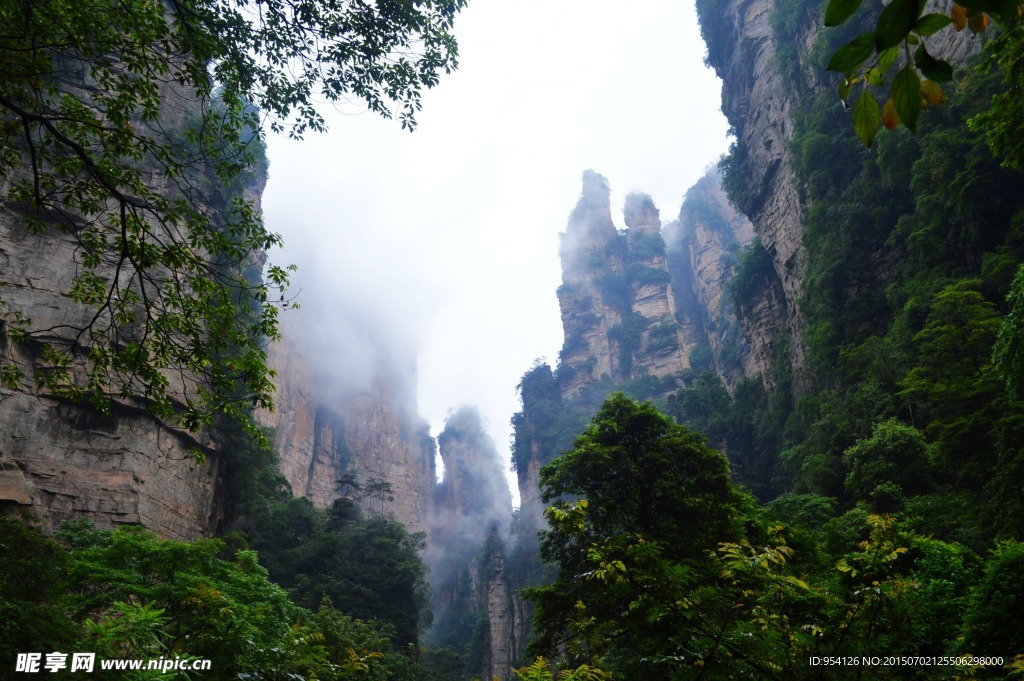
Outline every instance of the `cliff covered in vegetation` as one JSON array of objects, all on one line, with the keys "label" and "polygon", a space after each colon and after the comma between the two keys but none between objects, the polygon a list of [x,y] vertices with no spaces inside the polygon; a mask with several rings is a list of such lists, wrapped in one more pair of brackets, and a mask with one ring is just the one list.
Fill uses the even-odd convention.
[{"label": "cliff covered in vegetation", "polygon": [[[693,352],[675,390],[620,373],[599,394],[615,388],[655,402],[675,423],[619,394],[606,400],[582,437],[585,389],[568,396],[559,391],[562,367],[537,366],[522,378],[523,411],[516,416],[516,459],[527,503],[551,503],[539,552],[559,569],[527,593],[540,637],[531,651],[556,655],[563,668],[597,664],[629,678],[818,678],[813,656],[898,648],[909,655],[971,655],[953,672],[996,678],[1020,670],[1024,630],[1012,621],[1008,585],[1022,574],[1024,501],[1018,480],[1024,455],[1019,384],[1022,197],[1019,146],[1006,131],[1022,132],[1018,109],[999,108],[1019,92],[1020,26],[1006,17],[982,54],[970,36],[986,27],[980,9],[939,9],[914,44],[947,25],[901,73],[954,76],[931,69],[931,53],[956,63],[955,85],[927,103],[915,130],[882,131],[870,146],[854,130],[864,124],[838,104],[831,87],[885,94],[881,73],[845,84],[825,68],[841,48],[872,50],[903,3],[889,3],[874,29],[875,7],[838,29],[822,30],[818,2],[698,2],[709,61],[723,78],[723,106],[737,139],[720,166],[731,203],[752,220],[754,239],[732,253],[736,267],[725,269],[726,307],[705,294],[694,312],[738,323],[746,347],[727,371],[724,339]],[[728,457],[730,478],[745,485],[709,502],[710,487],[690,492],[659,482],[677,469],[717,461],[693,430]],[[688,527],[663,528],[648,510],[658,503],[690,505],[668,516],[689,518]],[[667,236],[671,265],[700,244]],[[712,533],[698,558],[686,536],[705,530]],[[681,305],[681,327],[694,334],[693,314]],[[833,670],[836,678],[859,678],[864,670]],[[673,286],[695,273],[675,269]],[[931,668],[927,678],[945,678],[946,670]]]}]

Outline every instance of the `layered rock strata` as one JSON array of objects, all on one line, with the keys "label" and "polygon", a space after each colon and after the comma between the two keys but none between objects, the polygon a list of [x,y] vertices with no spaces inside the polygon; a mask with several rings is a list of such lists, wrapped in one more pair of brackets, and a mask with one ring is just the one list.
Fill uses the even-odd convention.
[{"label": "layered rock strata", "polygon": [[[722,80],[722,108],[737,139],[732,161],[740,163],[747,196],[744,208],[772,262],[776,279],[769,285],[780,287],[781,301],[774,291],[766,291],[757,307],[760,318],[756,323],[743,321],[751,346],[775,346],[765,333],[786,334],[788,341],[788,360],[793,371],[797,392],[806,388],[807,372],[804,320],[800,305],[808,259],[803,239],[804,208],[790,143],[795,133],[794,114],[803,96],[810,92],[830,90],[837,84],[810,66],[822,23],[819,10],[811,6],[802,17],[787,17],[787,24],[796,27],[796,35],[780,38],[774,18],[779,9],[775,0],[727,0],[701,12],[702,32],[708,40],[708,61]],[[928,49],[933,56],[959,62],[980,47],[967,32],[943,31],[929,38]],[[757,352],[758,366],[767,383],[772,373],[773,353]],[[934,1],[937,11],[948,11],[948,4]],[[787,52],[779,50],[782,42],[793,47]],[[782,315],[776,319],[767,319],[768,314]],[[701,2],[707,8],[713,3]]]},{"label": "layered rock strata", "polygon": [[502,545],[496,541],[492,541],[488,552],[483,557],[485,569],[481,577],[481,597],[483,606],[488,616],[487,640],[481,666],[481,678],[508,681],[515,679],[514,668],[522,661],[529,629],[524,603],[515,592],[506,570],[506,556]]},{"label": "layered rock strata", "polygon": [[771,355],[763,356],[760,345],[751,346],[746,339],[752,337],[759,329],[748,329],[751,335],[745,334],[741,328],[734,303],[728,289],[740,252],[752,243],[754,236],[752,224],[730,204],[723,190],[717,170],[712,170],[688,191],[678,218],[664,227],[664,233],[673,288],[679,301],[679,314],[682,326],[691,338],[700,338],[707,346],[709,354],[700,369],[710,368],[718,374],[728,389],[742,377],[760,375],[769,370],[768,361]]},{"label": "layered rock strata", "polygon": [[[771,259],[787,305],[775,309],[786,314],[784,318],[765,327],[787,329],[790,337],[789,360],[798,375],[802,375],[806,362],[806,349],[803,340],[803,320],[799,306],[807,258],[802,239],[803,207],[793,171],[793,160],[787,146],[795,134],[792,114],[801,92],[786,80],[771,19],[777,8],[772,0],[740,0],[725,3],[722,12],[709,20],[714,21],[718,35],[726,36],[723,50],[708,51],[712,64],[723,82],[722,110],[735,130],[738,148],[743,149],[747,163],[746,173],[753,197],[747,206],[748,216]],[[808,31],[801,42],[806,45],[814,44],[816,22],[808,22]],[[771,356],[765,356],[758,361],[766,365],[763,375],[771,375]]]},{"label": "layered rock strata", "polygon": [[650,197],[642,194],[629,195],[624,212],[627,228],[620,234],[611,218],[610,188],[606,179],[591,170],[583,173],[583,189],[562,238],[560,252],[564,280],[558,291],[565,340],[560,357],[560,383],[563,396],[574,397],[586,386],[604,378],[621,381],[648,375],[660,377],[676,375],[688,366],[687,357],[692,344],[679,328],[676,306],[668,272],[659,214]]},{"label": "layered rock strata", "polygon": [[[142,400],[113,398],[110,414],[105,416],[92,407],[59,399],[32,380],[44,344],[59,349],[71,349],[74,336],[94,322],[95,310],[72,300],[67,294],[81,269],[79,241],[61,225],[53,225],[41,232],[27,228],[25,215],[13,207],[0,208],[0,297],[7,311],[18,311],[31,319],[32,341],[13,344],[4,326],[0,323],[0,353],[5,361],[22,368],[29,379],[18,387],[0,386],[0,505],[30,508],[45,529],[54,530],[64,520],[89,516],[101,529],[123,524],[141,524],[168,538],[193,539],[212,534],[219,521],[219,472],[215,444],[208,433],[190,433],[167,424],[151,414]],[[112,280],[114,265],[96,268],[97,277]],[[169,373],[168,378],[179,394],[188,386]],[[258,194],[262,187],[248,189],[247,198]]]},{"label": "layered rock strata", "polygon": [[297,328],[290,326],[283,341],[270,346],[269,362],[279,375],[276,411],[257,413],[258,421],[274,430],[274,444],[279,456],[279,467],[296,496],[307,496],[317,507],[327,507],[346,492],[341,483],[346,476],[353,476],[359,484],[375,481],[389,484],[391,492],[375,502],[363,503],[364,511],[391,514],[413,532],[424,532],[429,529],[435,483],[435,448],[427,425],[404,405],[403,391],[385,367],[378,367],[369,385],[343,390],[333,390],[317,384],[311,368],[312,364],[294,339],[300,337]]}]

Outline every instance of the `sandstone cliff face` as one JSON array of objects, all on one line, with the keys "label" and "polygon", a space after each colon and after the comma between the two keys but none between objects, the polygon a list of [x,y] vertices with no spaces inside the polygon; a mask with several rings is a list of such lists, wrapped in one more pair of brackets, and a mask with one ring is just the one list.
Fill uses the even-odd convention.
[{"label": "sandstone cliff face", "polygon": [[512,513],[511,496],[503,471],[504,467],[493,441],[487,436],[476,408],[463,407],[448,418],[437,442],[445,469],[443,482],[437,487],[430,531],[430,542],[424,557],[430,569],[434,615],[433,627],[427,636],[435,647],[451,647],[460,653],[471,654],[470,668],[488,679],[512,679],[512,667],[518,663],[526,630],[522,623],[523,604],[516,598],[505,574],[504,540],[509,535]]},{"label": "sandstone cliff face", "polygon": [[445,428],[438,438],[439,451],[445,468],[444,481],[437,487],[434,520],[438,532],[449,533],[458,525],[459,533],[479,547],[494,528],[502,536],[507,535],[511,518],[512,500],[499,455],[493,442],[486,434],[477,409],[463,406],[447,419]]},{"label": "sandstone cliff face", "polygon": [[[806,92],[830,90],[836,86],[835,79],[812,68],[810,55],[823,30],[819,7],[809,6],[799,11],[787,6],[783,12],[803,11],[804,17],[788,17],[798,34],[779,40],[772,22],[778,6],[774,0],[727,0],[701,12],[702,32],[711,38],[708,59],[723,82],[722,109],[737,136],[734,159],[739,158],[748,192],[745,209],[756,233],[772,260],[776,279],[768,284],[779,290],[765,290],[756,306],[756,319],[743,319],[745,333],[755,352],[757,366],[768,386],[772,372],[774,338],[784,332],[788,339],[788,356],[797,392],[806,388],[806,346],[803,336],[804,317],[799,309],[808,259],[802,235],[805,208],[794,171],[794,161],[789,145],[795,134],[793,114]],[[978,48],[978,43],[965,32],[943,31],[928,39],[931,54],[957,62]],[[786,52],[778,49],[783,39],[792,45]]]},{"label": "sandstone cliff face", "polygon": [[0,389],[0,422],[4,423],[0,439],[0,504],[30,507],[45,529],[54,530],[64,520],[89,517],[101,528],[111,528],[121,524],[140,524],[164,537],[186,540],[212,535],[220,517],[220,508],[217,502],[218,467],[214,456],[202,464],[195,461],[188,449],[200,444],[186,434],[159,427],[146,411],[123,406],[115,407],[109,417],[100,418],[94,410],[19,391]]},{"label": "sandstone cliff face", "polygon": [[438,439],[439,450],[445,468],[443,482],[436,487],[430,521],[430,545],[424,557],[431,569],[431,583],[444,601],[444,591],[451,591],[453,576],[478,559],[488,537],[507,537],[510,529],[512,506],[511,494],[503,470],[503,466],[495,445],[485,431],[478,412],[475,408],[463,407],[447,419],[445,427]]},{"label": "sandstone cliff face", "polygon": [[583,190],[562,238],[561,252],[563,283],[558,292],[565,338],[560,358],[560,384],[564,396],[573,397],[589,384],[604,378],[621,381],[648,375],[660,378],[677,374],[687,367],[688,352],[691,342],[681,331],[676,318],[676,305],[670,284],[658,210],[647,195],[635,194],[629,197],[624,211],[627,229],[620,235],[611,219],[610,190],[606,179],[591,170],[583,174]]},{"label": "sandstone cliff face", "polygon": [[710,353],[710,366],[695,367],[701,369],[710,368],[718,374],[727,388],[743,377],[759,375],[765,367],[760,355],[753,351],[741,329],[728,288],[741,250],[754,240],[753,225],[730,204],[722,188],[718,172],[713,170],[688,191],[678,219],[666,225],[664,231],[673,286],[680,304],[680,316],[691,337],[702,337]]},{"label": "sandstone cliff face", "polygon": [[776,387],[773,372],[774,364],[778,355],[777,344],[787,330],[785,326],[787,302],[780,284],[775,277],[767,277],[764,284],[753,301],[748,303],[739,318],[744,338],[748,339],[750,350],[749,356],[753,363],[754,371],[759,375],[766,390],[770,392]]},{"label": "sandstone cliff face", "polygon": [[[753,241],[753,225],[729,205],[716,174],[705,178],[689,193],[678,220],[663,229],[658,211],[648,196],[634,193],[627,198],[624,213],[627,229],[619,234],[611,220],[608,183],[590,170],[584,174],[583,190],[562,241],[563,284],[559,290],[565,340],[557,371],[542,363],[530,369],[519,384],[523,410],[512,419],[515,429],[514,454],[521,500],[517,536],[512,539],[514,558],[503,573],[514,591],[537,577],[536,532],[545,526],[539,490],[539,469],[561,453],[583,429],[607,392],[623,387],[642,393],[643,398],[658,398],[674,391],[689,374],[688,369],[716,371],[727,386],[745,376],[755,375],[759,367],[753,349],[745,344],[727,289],[740,250]],[[487,612],[490,623],[500,622],[505,649],[515,650],[529,634],[530,613],[517,598],[507,603],[501,583],[495,583]],[[702,346],[709,348],[701,366],[690,366]]]},{"label": "sandstone cliff face", "polygon": [[631,376],[649,374],[660,378],[677,375],[689,366],[688,358],[695,344],[694,339],[685,335],[677,320],[677,306],[669,274],[659,211],[647,195],[633,194],[627,198],[624,210],[624,219],[628,229],[626,233],[631,270],[637,274],[631,284],[632,293],[631,312],[643,318],[645,324],[638,347],[632,358]]},{"label": "sandstone cliff face", "polygon": [[311,365],[294,340],[298,331],[291,325],[285,328],[285,341],[271,345],[269,352],[270,365],[278,372],[276,411],[272,413],[261,412],[256,415],[262,424],[275,429],[274,443],[279,455],[279,466],[296,496],[308,496],[317,507],[327,507],[343,493],[339,482],[345,475],[355,475],[361,484],[372,479],[390,484],[394,499],[378,504],[364,504],[364,511],[373,512],[376,508],[394,516],[412,532],[428,531],[435,483],[434,445],[427,426],[404,406],[399,387],[383,367],[379,368],[369,386],[349,391],[330,392],[315,382]]},{"label": "sandstone cliff face", "polygon": [[[716,23],[719,34],[728,36],[724,48],[710,55],[715,70],[723,81],[722,110],[735,130],[738,147],[744,149],[748,165],[747,174],[753,187],[749,218],[771,258],[787,304],[776,311],[785,311],[785,319],[771,322],[765,329],[786,328],[790,337],[789,359],[799,377],[805,365],[806,348],[802,338],[803,319],[798,305],[806,267],[806,255],[802,238],[803,208],[793,172],[793,161],[787,147],[794,134],[792,112],[800,95],[799,90],[786,82],[771,22],[776,6],[773,0],[736,0],[725,4],[723,13],[707,19]],[[802,42],[806,46],[813,44],[817,23],[811,21]],[[771,357],[760,357],[758,363],[765,363],[769,376]]]},{"label": "sandstone cliff face", "polygon": [[[211,535],[220,517],[217,499],[219,471],[212,441],[204,434],[193,435],[159,423],[139,401],[115,400],[110,417],[102,417],[91,407],[68,404],[28,384],[22,389],[0,388],[0,504],[30,507],[46,529],[53,530],[64,520],[88,515],[102,529],[121,524],[141,524],[168,538],[191,539]],[[67,347],[74,330],[87,327],[93,312],[66,296],[78,268],[78,242],[58,226],[37,235],[25,229],[23,215],[13,209],[0,210],[0,296],[11,310],[19,310],[32,319],[32,329],[48,329],[35,337],[56,347]],[[38,358],[39,344],[12,344],[0,326],[0,354],[32,372]],[[197,447],[209,456],[209,463],[197,464],[190,450]]]},{"label": "sandstone cliff face", "polygon": [[[583,190],[562,241],[563,284],[559,290],[565,340],[557,372],[542,364],[529,371],[520,386],[524,409],[515,417],[515,452],[521,501],[521,523],[530,533],[544,524],[538,486],[540,468],[571,444],[572,437],[584,427],[604,394],[581,394],[584,389],[598,382],[609,391],[638,379],[661,379],[645,397],[660,397],[680,385],[700,348],[707,348],[698,370],[714,370],[728,388],[744,376],[769,375],[780,321],[786,318],[785,300],[771,286],[746,320],[758,328],[743,327],[727,291],[740,251],[754,241],[754,226],[730,205],[715,171],[704,177],[687,195],[678,220],[662,228],[658,210],[645,194],[628,196],[624,212],[627,228],[620,235],[611,220],[608,182],[591,170],[583,176]],[[744,341],[744,331],[752,335],[767,330],[753,345]]]},{"label": "sandstone cliff face", "polygon": [[504,550],[499,542],[491,541],[489,550],[483,558],[484,568],[481,575],[481,601],[488,615],[488,635],[481,668],[481,678],[509,681],[515,678],[513,670],[522,659],[529,630],[524,604],[512,588],[506,571]]},{"label": "sandstone cliff face", "polygon": [[569,221],[567,230],[562,236],[560,252],[563,274],[563,283],[558,292],[565,339],[561,356],[561,366],[571,368],[573,375],[562,384],[565,395],[574,395],[585,385],[604,376],[616,376],[619,372],[620,346],[609,333],[621,320],[621,311],[603,295],[599,283],[622,275],[623,264],[616,248],[618,234],[611,219],[610,190],[606,179],[591,170],[583,175],[583,190]]}]

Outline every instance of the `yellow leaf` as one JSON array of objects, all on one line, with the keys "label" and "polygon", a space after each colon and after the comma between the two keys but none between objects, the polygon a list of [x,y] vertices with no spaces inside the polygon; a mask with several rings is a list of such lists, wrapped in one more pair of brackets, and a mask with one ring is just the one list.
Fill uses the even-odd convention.
[{"label": "yellow leaf", "polygon": [[967,9],[955,3],[951,9],[950,16],[954,28],[957,32],[963,30],[967,25]]},{"label": "yellow leaf", "polygon": [[792,576],[786,576],[782,578],[788,582],[803,589],[809,589],[808,584],[804,581]]},{"label": "yellow leaf", "polygon": [[921,95],[925,105],[935,106],[943,103],[945,99],[945,94],[941,87],[935,82],[928,80],[921,81]]},{"label": "yellow leaf", "polygon": [[896,110],[892,99],[888,99],[883,107],[882,116],[882,123],[890,130],[895,130],[898,126],[900,122],[899,116]]},{"label": "yellow leaf", "polygon": [[971,31],[976,34],[984,31],[987,27],[989,19],[987,13],[983,12],[973,11],[968,13],[967,24]]}]

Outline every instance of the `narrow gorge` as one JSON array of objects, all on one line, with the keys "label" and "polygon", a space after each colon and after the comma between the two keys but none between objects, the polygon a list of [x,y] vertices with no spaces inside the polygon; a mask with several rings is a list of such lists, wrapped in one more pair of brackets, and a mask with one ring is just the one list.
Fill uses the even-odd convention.
[{"label": "narrow gorge", "polygon": [[[371,241],[372,221],[360,213],[331,215],[321,243],[300,244],[323,271],[365,268],[370,280],[334,279],[315,271],[288,294],[289,269],[272,265],[280,240],[263,225],[263,194],[272,175],[261,125],[285,129],[273,115],[299,113],[293,138],[322,127],[305,81],[276,80],[232,49],[209,55],[171,29],[183,18],[132,2],[131,29],[83,19],[43,61],[38,84],[11,70],[19,48],[0,36],[0,541],[12,548],[0,591],[0,677],[34,649],[90,645],[106,657],[205,657],[220,665],[212,678],[495,680],[573,678],[821,678],[815,660],[891,654],[910,659],[970,659],[913,678],[992,678],[1024,669],[1024,629],[1014,608],[1024,570],[1024,339],[1024,206],[1018,71],[1024,36],[999,7],[936,3],[931,17],[907,19],[906,56],[891,54],[901,85],[887,86],[882,70],[859,79],[837,72],[834,54],[855,47],[882,61],[888,19],[914,2],[868,3],[826,30],[823,4],[806,0],[696,0],[706,65],[718,75],[731,148],[671,204],[614,181],[618,168],[586,168],[558,211],[536,212],[545,175],[524,192],[475,148],[468,171],[434,138],[422,143],[432,172],[416,174],[401,153],[331,160],[326,178],[341,165],[387,165],[389,184],[367,192],[377,206],[413,205],[416,231],[384,228],[374,256],[341,253],[336,243]],[[455,65],[451,24],[464,3],[429,3],[381,17],[376,6],[341,2],[363,39],[331,76],[352,80],[331,96],[364,98],[370,109],[411,130],[425,89]],[[556,255],[561,277],[547,301],[562,337],[555,359],[537,359],[504,394],[517,397],[507,462],[492,406],[451,396],[475,388],[472,373],[533,330],[490,290],[526,287]],[[171,58],[152,79],[122,74],[154,43],[180,47],[190,69]],[[103,29],[130,36],[149,27],[115,67],[84,35]],[[436,343],[462,362],[431,377],[428,408],[418,365]],[[567,135],[518,150],[534,172],[560,161]],[[517,250],[530,231],[495,227],[508,219],[554,225],[559,241]],[[667,522],[616,526],[636,505],[680,510]],[[423,127],[478,141],[484,133],[440,115]],[[512,282],[499,281],[497,255],[485,242],[520,257]],[[440,231],[444,221],[476,220],[471,237]],[[476,307],[455,309],[455,290],[479,288]],[[381,65],[412,44],[424,61]],[[442,210],[419,210],[429,191],[450,197]],[[877,112],[875,139],[861,134],[873,102]],[[469,263],[464,271],[430,258],[441,252]],[[575,601],[560,604],[550,589],[570,584]],[[905,86],[921,116],[907,128]],[[451,285],[413,285],[428,272]],[[474,189],[458,186],[467,172],[483,178]],[[588,453],[605,465],[596,472],[579,463]],[[498,328],[476,318],[504,310]],[[295,221],[323,219],[311,205]],[[272,95],[296,87],[287,104]]]}]

